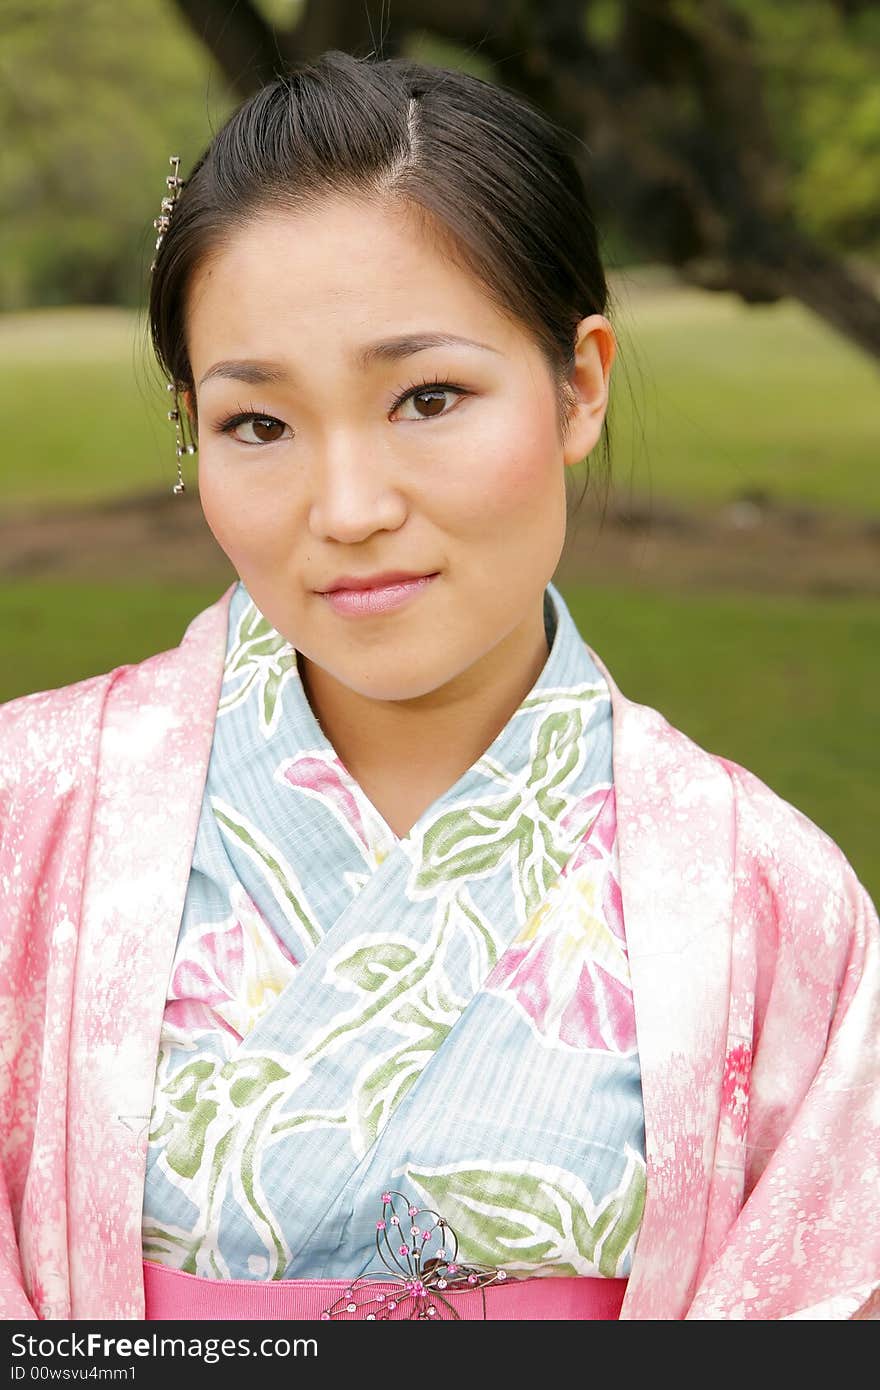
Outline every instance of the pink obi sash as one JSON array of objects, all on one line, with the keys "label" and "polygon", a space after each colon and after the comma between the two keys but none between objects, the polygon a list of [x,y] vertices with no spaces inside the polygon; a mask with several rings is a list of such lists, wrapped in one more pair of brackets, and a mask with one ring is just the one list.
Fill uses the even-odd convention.
[{"label": "pink obi sash", "polygon": [[[263,1281],[207,1279],[144,1260],[145,1320],[317,1320],[333,1308],[333,1318],[348,1320],[411,1318],[420,1316],[413,1295],[394,1282],[380,1279],[359,1282],[353,1289],[353,1304],[342,1298],[352,1287],[351,1281],[310,1279]],[[487,1287],[459,1292],[445,1299],[432,1289],[424,1306],[433,1305],[435,1311],[426,1315],[445,1319],[530,1320],[617,1320],[628,1281],[595,1277],[538,1277],[493,1284]]]}]

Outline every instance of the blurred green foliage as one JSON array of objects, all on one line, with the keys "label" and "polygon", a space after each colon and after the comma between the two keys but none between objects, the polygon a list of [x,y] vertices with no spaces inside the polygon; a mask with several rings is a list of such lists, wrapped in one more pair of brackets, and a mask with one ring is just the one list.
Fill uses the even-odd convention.
[{"label": "blurred green foliage", "polygon": [[[235,103],[213,61],[181,19],[172,0],[4,0],[0,14],[0,207],[0,309],[68,303],[141,304],[155,235],[151,225],[161,199],[169,154],[180,154],[186,172]],[[768,102],[781,152],[793,171],[792,199],[806,230],[839,252],[880,257],[880,9],[868,6],[845,22],[830,0],[800,0],[797,5],[765,0],[734,0],[755,31]],[[624,0],[591,0],[584,17],[595,43],[613,44]],[[474,66],[479,60],[425,36],[417,48],[426,59]],[[288,24],[299,10],[294,0],[261,0],[261,8],[274,22]],[[632,253],[612,226],[604,237],[619,265]],[[692,0],[677,0],[695,23],[711,23],[711,11]]]},{"label": "blurred green foliage", "polygon": [[737,0],[759,39],[757,50],[764,75],[768,106],[781,153],[793,172],[793,206],[806,231],[838,251],[880,256],[880,10],[876,5],[852,10],[848,17],[828,0],[798,0],[798,4],[780,4],[773,0]]},{"label": "blurred green foliage", "polygon": [[0,17],[0,128],[3,132],[0,191],[3,214],[0,235],[0,309],[63,303],[141,303],[155,238],[152,221],[158,212],[170,155],[180,153],[184,170],[192,163],[233,104],[204,51],[183,24],[170,0],[42,0],[4,0]]},{"label": "blurred green foliage", "polygon": [[[728,0],[729,6],[740,13],[754,38],[754,51],[763,80],[764,98],[781,159],[791,172],[791,202],[804,230],[831,249],[877,259],[880,249],[880,6],[845,7],[830,0],[788,0]],[[626,8],[636,0],[589,0],[584,16],[589,36],[595,45],[613,50]],[[695,32],[714,24],[712,7],[701,0],[675,0],[674,11]],[[687,104],[687,93],[679,92],[676,99]]]}]

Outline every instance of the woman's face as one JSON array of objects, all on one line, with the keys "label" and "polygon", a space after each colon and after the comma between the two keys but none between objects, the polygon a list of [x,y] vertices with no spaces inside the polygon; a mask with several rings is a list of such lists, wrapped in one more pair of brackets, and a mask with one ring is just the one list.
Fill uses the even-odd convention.
[{"label": "woman's face", "polygon": [[[477,281],[450,262],[401,210],[335,197],[304,213],[277,212],[256,218],[194,276],[187,304],[187,338],[199,412],[199,490],[206,521],[263,614],[307,659],[352,690],[377,699],[400,700],[422,697],[473,670],[503,643],[514,651],[542,633],[542,594],[560,558],[565,530],[564,466],[585,457],[600,433],[613,346],[610,328],[599,315],[584,321],[574,385],[581,398],[564,445],[559,434],[555,385],[539,349],[527,334],[497,311]],[[340,580],[364,580],[396,572],[430,578],[393,593],[326,595]]]}]

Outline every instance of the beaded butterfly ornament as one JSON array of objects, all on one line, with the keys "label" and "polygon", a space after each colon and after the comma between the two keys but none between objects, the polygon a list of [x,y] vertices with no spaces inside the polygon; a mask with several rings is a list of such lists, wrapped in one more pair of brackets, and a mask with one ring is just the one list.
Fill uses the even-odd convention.
[{"label": "beaded butterfly ornament", "polygon": [[[321,1319],[359,1319],[370,1320],[459,1318],[454,1306],[455,1296],[465,1292],[481,1291],[490,1285],[507,1281],[507,1272],[493,1267],[458,1263],[458,1239],[453,1229],[435,1210],[418,1207],[400,1191],[390,1190],[382,1194],[382,1216],[376,1223],[376,1248],[385,1270],[358,1275],[331,1306],[321,1313]],[[483,1314],[485,1318],[485,1300],[483,1296]],[[400,1210],[394,1201],[399,1198]]]}]

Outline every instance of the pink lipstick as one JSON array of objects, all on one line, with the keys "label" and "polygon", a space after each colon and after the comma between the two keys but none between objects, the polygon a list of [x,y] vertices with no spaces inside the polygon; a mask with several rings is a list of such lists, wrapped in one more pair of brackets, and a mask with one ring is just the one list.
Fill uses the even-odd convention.
[{"label": "pink lipstick", "polygon": [[378,615],[399,607],[426,588],[438,574],[418,575],[406,575],[395,572],[362,578],[344,576],[334,582],[331,588],[321,591],[322,595],[336,612],[344,615],[361,616]]}]

